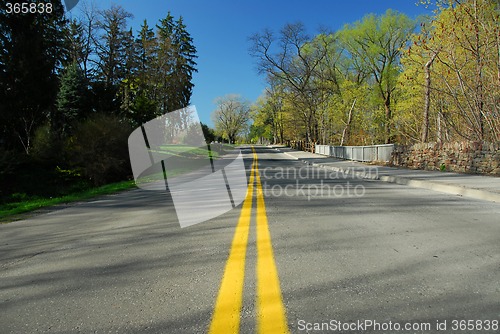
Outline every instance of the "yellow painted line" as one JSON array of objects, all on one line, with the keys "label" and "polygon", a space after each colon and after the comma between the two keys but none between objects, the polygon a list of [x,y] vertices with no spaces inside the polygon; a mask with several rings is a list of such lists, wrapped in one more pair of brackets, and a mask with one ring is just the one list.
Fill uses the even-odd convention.
[{"label": "yellow painted line", "polygon": [[257,279],[257,331],[259,334],[276,333],[290,333],[288,328],[285,309],[282,298],[278,273],[275,262],[265,205],[260,177],[258,169],[258,164],[257,155],[254,148],[252,147],[254,159],[257,197],[257,220],[256,229],[257,251],[257,265],[256,269]]},{"label": "yellow painted line", "polygon": [[254,178],[256,161],[253,161],[249,184],[233,239],[229,256],[225,268],[212,319],[209,330],[209,334],[222,334],[239,333],[240,319],[240,315],[242,304],[246,252],[250,225],[254,187]]},{"label": "yellow painted line", "polygon": [[256,268],[257,284],[256,302],[257,310],[257,334],[273,334],[290,333],[287,323],[286,314],[282,298],[278,274],[274,258],[260,176],[258,170],[258,158],[255,150],[252,146],[253,156],[252,169],[246,195],[232,242],[229,256],[226,264],[209,331],[210,334],[224,334],[239,333],[240,328],[240,316],[242,305],[246,254],[252,211],[254,187],[257,193],[256,198],[257,213],[256,222],[257,260]]}]

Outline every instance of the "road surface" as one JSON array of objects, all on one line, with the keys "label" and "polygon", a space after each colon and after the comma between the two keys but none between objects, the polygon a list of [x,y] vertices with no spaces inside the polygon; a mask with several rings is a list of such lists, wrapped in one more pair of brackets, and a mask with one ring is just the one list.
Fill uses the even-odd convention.
[{"label": "road surface", "polygon": [[210,221],[182,229],[178,225],[175,211],[166,194],[137,190],[103,197],[13,223],[0,225],[0,333],[231,333],[387,333],[500,333],[500,205],[436,192],[327,172],[290,159],[285,155],[264,147],[256,147],[256,154],[247,146],[243,151],[252,193],[235,209]]}]

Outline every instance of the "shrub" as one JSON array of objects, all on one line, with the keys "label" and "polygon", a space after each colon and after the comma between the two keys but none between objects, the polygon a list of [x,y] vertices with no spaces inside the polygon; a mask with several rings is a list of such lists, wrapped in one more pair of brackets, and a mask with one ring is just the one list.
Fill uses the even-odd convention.
[{"label": "shrub", "polygon": [[52,130],[50,125],[46,124],[39,127],[35,132],[33,142],[33,147],[31,151],[32,157],[36,160],[44,162],[62,163],[64,162],[63,149],[63,144],[62,140],[58,139]]},{"label": "shrub", "polygon": [[13,151],[6,150],[0,147],[0,201],[10,193],[15,185],[15,176],[18,168],[24,160],[24,156]]},{"label": "shrub", "polygon": [[70,163],[73,169],[81,170],[84,176],[97,186],[112,182],[126,179],[131,174],[128,153],[127,141],[132,129],[128,123],[113,115],[96,114],[77,125],[73,136],[69,138],[66,150],[67,151]]}]

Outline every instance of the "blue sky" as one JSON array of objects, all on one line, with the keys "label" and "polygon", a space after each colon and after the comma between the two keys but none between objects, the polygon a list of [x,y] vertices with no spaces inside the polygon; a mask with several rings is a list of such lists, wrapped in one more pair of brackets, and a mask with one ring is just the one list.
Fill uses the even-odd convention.
[{"label": "blue sky", "polygon": [[[416,5],[417,0],[301,0],[162,0],[96,0],[96,4],[101,9],[108,8],[114,3],[123,7],[135,17],[129,22],[136,32],[145,18],[151,27],[167,15],[168,10],[175,17],[183,16],[186,25],[194,40],[198,53],[198,71],[193,78],[195,85],[191,102],[196,107],[202,122],[212,125],[210,114],[215,108],[214,99],[227,94],[239,94],[251,101],[255,101],[265,88],[264,78],[257,73],[254,59],[248,53],[249,43],[247,37],[266,28],[278,31],[285,23],[303,22],[312,35],[322,26],[338,31],[347,23],[353,23],[369,13],[383,14],[389,7],[414,18],[421,14],[430,14],[430,10],[421,5]],[[78,5],[73,11],[78,11]]]}]

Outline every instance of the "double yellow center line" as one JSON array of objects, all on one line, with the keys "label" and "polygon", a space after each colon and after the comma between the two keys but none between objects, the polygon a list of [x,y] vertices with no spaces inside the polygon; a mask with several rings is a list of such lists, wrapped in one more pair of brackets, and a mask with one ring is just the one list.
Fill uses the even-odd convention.
[{"label": "double yellow center line", "polygon": [[256,190],[256,241],[257,255],[256,268],[257,292],[256,296],[257,316],[257,332],[261,334],[268,333],[289,333],[281,292],[278,274],[274,258],[265,205],[260,177],[258,169],[258,158],[255,150],[252,146],[253,158],[249,184],[233,239],[228,259],[226,264],[209,331],[210,334],[220,334],[239,333],[240,325],[240,314],[242,306],[246,256],[253,204],[254,193]]}]

